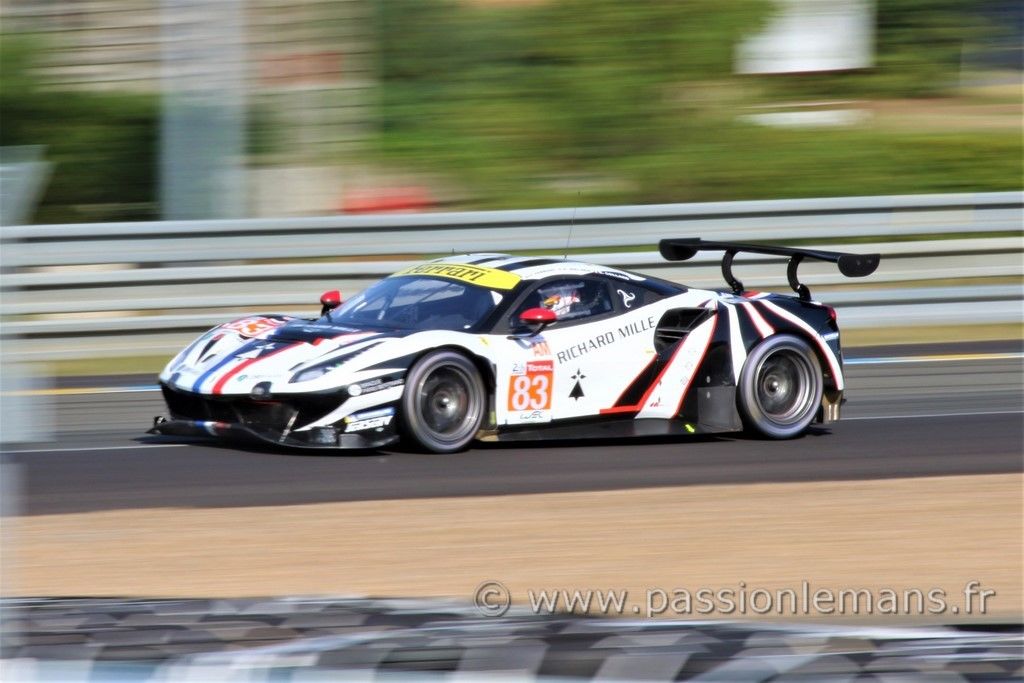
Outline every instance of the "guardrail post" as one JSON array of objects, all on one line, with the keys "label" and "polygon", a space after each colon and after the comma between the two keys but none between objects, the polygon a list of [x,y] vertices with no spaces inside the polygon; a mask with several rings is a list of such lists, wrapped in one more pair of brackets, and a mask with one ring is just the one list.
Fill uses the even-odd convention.
[{"label": "guardrail post", "polygon": [[[6,322],[0,322],[0,444],[47,441],[51,436],[52,410],[51,399],[40,392],[50,384],[50,379],[38,371],[38,367],[21,361],[20,350],[26,342],[17,335]],[[20,240],[8,238],[9,232],[0,227],[0,278],[5,278],[14,272]],[[6,282],[0,282],[0,307],[18,303],[21,294],[17,288],[9,286]]]}]

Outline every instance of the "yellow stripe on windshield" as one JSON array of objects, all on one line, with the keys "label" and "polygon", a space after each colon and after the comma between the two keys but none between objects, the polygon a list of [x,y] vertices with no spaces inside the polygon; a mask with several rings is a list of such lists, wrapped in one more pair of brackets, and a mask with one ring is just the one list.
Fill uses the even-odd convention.
[{"label": "yellow stripe on windshield", "polygon": [[512,289],[520,282],[521,278],[514,274],[501,270],[465,264],[451,263],[428,263],[407,268],[392,274],[396,276],[423,275],[447,278],[492,289],[508,290]]}]

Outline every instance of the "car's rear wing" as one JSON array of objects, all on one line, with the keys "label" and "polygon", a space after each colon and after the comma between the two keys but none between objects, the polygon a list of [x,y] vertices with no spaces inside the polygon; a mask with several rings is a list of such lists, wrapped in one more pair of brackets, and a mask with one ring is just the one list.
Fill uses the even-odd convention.
[{"label": "car's rear wing", "polygon": [[726,242],[707,241],[697,238],[679,238],[675,239],[664,239],[659,242],[659,252],[668,261],[678,261],[690,259],[700,251],[725,251],[721,264],[723,276],[734,292],[738,294],[744,291],[744,286],[733,274],[731,269],[734,256],[738,253],[750,253],[790,257],[786,275],[790,285],[802,300],[810,300],[810,292],[806,285],[799,282],[797,272],[800,263],[805,259],[819,260],[837,264],[841,273],[848,277],[864,277],[874,272],[880,263],[880,254],[856,254],[776,246]]}]

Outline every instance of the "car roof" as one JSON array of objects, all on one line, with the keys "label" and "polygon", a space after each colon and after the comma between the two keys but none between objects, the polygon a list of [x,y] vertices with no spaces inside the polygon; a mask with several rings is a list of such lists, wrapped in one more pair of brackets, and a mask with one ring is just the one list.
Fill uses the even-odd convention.
[{"label": "car roof", "polygon": [[535,281],[559,276],[574,277],[593,275],[619,281],[639,284],[664,296],[671,295],[687,290],[685,286],[673,282],[607,266],[547,256],[517,256],[499,253],[471,253],[444,257],[399,271],[393,276],[406,276],[413,275],[449,278],[492,289],[509,290],[524,282]]}]

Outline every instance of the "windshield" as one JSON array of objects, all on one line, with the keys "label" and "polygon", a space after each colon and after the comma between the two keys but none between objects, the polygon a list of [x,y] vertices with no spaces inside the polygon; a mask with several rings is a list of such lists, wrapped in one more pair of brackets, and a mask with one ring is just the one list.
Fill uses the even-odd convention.
[{"label": "windshield", "polygon": [[430,277],[399,276],[383,279],[330,313],[331,322],[353,326],[378,326],[425,330],[431,329],[460,330],[470,329],[489,315],[502,299],[500,294],[481,287]]}]

